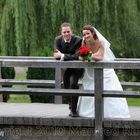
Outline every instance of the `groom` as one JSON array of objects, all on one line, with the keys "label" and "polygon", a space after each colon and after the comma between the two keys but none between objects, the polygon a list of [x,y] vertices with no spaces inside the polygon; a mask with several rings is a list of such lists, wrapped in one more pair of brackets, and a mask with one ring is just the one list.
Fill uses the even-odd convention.
[{"label": "groom", "polygon": [[[72,32],[72,28],[70,23],[63,23],[61,26],[61,35],[56,37],[54,43],[54,48],[55,50],[54,55],[55,59],[58,59],[62,61],[77,60],[78,60],[78,56],[76,54],[77,51],[81,45],[82,39],[78,36],[74,35]],[[79,78],[82,77],[84,70],[85,69],[81,69],[77,68],[77,69],[72,68],[68,68],[62,71],[64,71],[63,80],[65,90],[66,89],[77,89],[79,88],[78,83]],[[77,96],[73,96],[69,98],[69,107],[71,111],[69,115],[69,116],[76,117],[78,116],[77,111],[76,112],[77,108],[78,97]]]}]

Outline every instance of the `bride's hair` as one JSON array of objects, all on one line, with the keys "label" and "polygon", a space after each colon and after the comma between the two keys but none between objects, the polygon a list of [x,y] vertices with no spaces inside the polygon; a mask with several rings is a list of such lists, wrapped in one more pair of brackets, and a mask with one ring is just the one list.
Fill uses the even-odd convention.
[{"label": "bride's hair", "polygon": [[86,25],[82,28],[82,32],[84,30],[90,30],[92,34],[94,39],[98,39],[98,37],[92,25]]}]

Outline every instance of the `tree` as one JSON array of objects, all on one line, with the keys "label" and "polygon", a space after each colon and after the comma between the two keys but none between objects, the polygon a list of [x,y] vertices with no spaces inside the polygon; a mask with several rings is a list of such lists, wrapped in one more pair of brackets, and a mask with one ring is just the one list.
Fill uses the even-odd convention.
[{"label": "tree", "polygon": [[84,24],[92,24],[108,39],[111,44],[111,48],[114,52],[117,57],[129,57],[133,58],[135,57],[140,58],[139,50],[140,51],[139,43],[140,44],[140,7],[140,0],[1,0],[0,3],[0,55],[11,55],[44,56],[52,56],[53,52],[53,41],[55,37],[60,34],[60,26],[62,22],[69,22],[72,24],[74,33],[81,36],[81,30]]}]

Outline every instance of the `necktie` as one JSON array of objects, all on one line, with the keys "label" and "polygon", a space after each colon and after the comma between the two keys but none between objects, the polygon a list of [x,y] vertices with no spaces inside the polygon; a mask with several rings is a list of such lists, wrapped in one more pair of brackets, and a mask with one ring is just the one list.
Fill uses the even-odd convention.
[{"label": "necktie", "polygon": [[70,43],[69,42],[65,42],[65,44],[66,52],[69,53],[70,45]]}]

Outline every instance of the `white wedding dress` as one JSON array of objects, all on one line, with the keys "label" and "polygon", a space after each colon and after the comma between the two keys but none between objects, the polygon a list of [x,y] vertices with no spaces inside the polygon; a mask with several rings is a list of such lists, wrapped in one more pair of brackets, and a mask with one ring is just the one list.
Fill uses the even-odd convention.
[{"label": "white wedding dress", "polygon": [[[104,100],[104,117],[107,118],[128,118],[130,117],[127,102],[125,98],[119,98],[105,97]],[[95,112],[94,97],[88,97],[80,96],[79,99],[77,109],[78,114],[79,112],[79,116],[86,117],[93,117],[95,116]],[[104,90],[117,90],[121,91],[123,90],[118,78],[114,70],[115,69],[104,69]],[[94,90],[94,69],[92,68],[85,68],[85,71],[83,79],[83,86],[84,90]],[[110,61],[110,57],[108,52],[108,48],[106,47],[105,46],[104,61]]]}]

